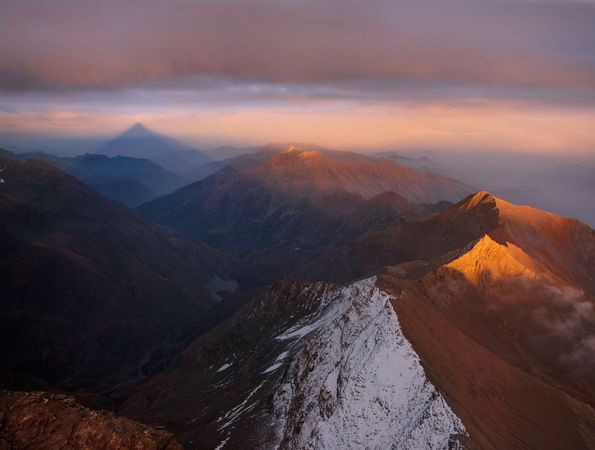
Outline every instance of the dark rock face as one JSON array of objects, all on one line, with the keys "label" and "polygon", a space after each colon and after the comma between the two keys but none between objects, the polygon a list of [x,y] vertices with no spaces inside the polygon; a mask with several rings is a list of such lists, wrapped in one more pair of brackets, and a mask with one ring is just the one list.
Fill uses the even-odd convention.
[{"label": "dark rock face", "polygon": [[[232,440],[225,445],[231,448],[270,448],[264,443],[270,438],[272,414],[271,396],[277,387],[282,370],[262,374],[286,348],[289,341],[279,341],[275,337],[317,310],[325,295],[338,297],[340,290],[329,283],[312,283],[293,281],[282,281],[255,294],[230,317],[192,341],[163,372],[150,378],[132,390],[120,409],[123,414],[149,424],[168,422],[180,440],[190,448],[214,448],[225,439],[230,429],[220,429],[224,423],[235,417]],[[250,399],[241,407],[237,407],[248,395]]]},{"label": "dark rock face", "polygon": [[0,277],[2,284],[0,320],[0,371],[3,377],[31,376],[65,387],[108,388],[136,366],[153,347],[169,342],[200,323],[207,311],[216,303],[205,287],[209,280],[222,270],[223,264],[219,253],[204,244],[187,242],[169,231],[150,223],[138,214],[95,193],[85,185],[47,163],[33,160],[23,161],[1,158],[0,165],[5,182],[0,185]]},{"label": "dark rock face", "polygon": [[128,419],[116,416],[109,412],[88,409],[79,404],[72,396],[42,392],[12,392],[2,390],[0,394],[0,448],[5,449],[33,448],[43,450],[63,448],[82,449],[108,449],[126,450],[131,449],[178,450],[183,448],[168,431],[149,427]]}]

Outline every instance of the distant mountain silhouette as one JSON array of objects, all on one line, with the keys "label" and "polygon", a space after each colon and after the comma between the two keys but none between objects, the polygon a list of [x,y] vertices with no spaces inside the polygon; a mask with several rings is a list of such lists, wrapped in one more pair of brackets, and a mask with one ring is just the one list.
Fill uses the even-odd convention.
[{"label": "distant mountain silhouette", "polygon": [[232,159],[227,159],[223,160],[217,160],[192,169],[184,173],[186,178],[192,181],[200,181],[217,172],[228,165]]},{"label": "distant mountain silhouette", "polygon": [[50,162],[69,174],[74,176],[95,190],[109,198],[116,200],[128,206],[134,207],[160,196],[171,192],[188,183],[186,179],[166,170],[149,160],[122,156],[109,157],[105,155],[93,154],[87,154],[74,157],[59,157],[43,153],[27,153],[20,156],[27,158],[35,158]]},{"label": "distant mountain silhouette", "polygon": [[141,124],[137,123],[123,133],[99,148],[97,153],[113,156],[127,156],[137,158],[148,159],[170,171],[182,175],[192,168],[198,167],[210,162],[211,158],[199,150],[190,147],[176,140],[151,131]]},{"label": "distant mountain silhouette", "polygon": [[403,155],[395,151],[386,151],[374,154],[379,158],[389,159],[399,164],[410,166],[417,169],[423,170],[445,175],[445,170],[442,166],[431,159],[427,156],[413,157]]}]

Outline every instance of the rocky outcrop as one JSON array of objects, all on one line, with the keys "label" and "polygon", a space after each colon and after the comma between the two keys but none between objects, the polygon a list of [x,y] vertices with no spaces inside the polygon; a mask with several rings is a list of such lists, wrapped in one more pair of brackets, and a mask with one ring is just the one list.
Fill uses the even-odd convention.
[{"label": "rocky outcrop", "polygon": [[67,449],[82,450],[106,449],[123,450],[181,450],[182,446],[175,440],[172,434],[163,429],[155,429],[125,418],[116,416],[110,412],[93,410],[80,406],[72,396],[42,392],[18,392],[0,391],[0,448],[7,449],[35,448],[41,450]]}]

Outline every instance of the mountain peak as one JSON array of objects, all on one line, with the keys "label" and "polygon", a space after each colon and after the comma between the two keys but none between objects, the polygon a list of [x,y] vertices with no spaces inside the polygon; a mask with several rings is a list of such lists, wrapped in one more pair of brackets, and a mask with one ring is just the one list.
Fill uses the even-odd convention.
[{"label": "mountain peak", "polygon": [[288,164],[293,165],[298,163],[310,165],[315,161],[321,160],[325,159],[321,152],[302,147],[299,147],[291,144],[287,149],[275,155],[270,159],[269,164],[275,166],[285,166]]},{"label": "mountain peak", "polygon": [[494,196],[486,191],[479,191],[466,199],[462,202],[469,208],[471,208],[479,205],[488,204],[496,204],[499,200]]},{"label": "mountain peak", "polygon": [[485,274],[489,274],[489,280],[509,279],[513,277],[525,277],[535,279],[539,270],[538,266],[528,254],[512,242],[500,243],[493,239],[489,234],[485,234],[468,252],[447,264],[446,267],[456,270],[465,275],[466,278],[476,286],[485,278]]},{"label": "mountain peak", "polygon": [[460,209],[471,210],[482,207],[486,207],[496,210],[501,220],[507,222],[513,221],[526,223],[547,222],[562,220],[562,218],[550,212],[523,205],[514,204],[498,198],[486,191],[480,191],[462,200],[459,205]]},{"label": "mountain peak", "polygon": [[282,154],[289,155],[293,155],[303,157],[311,157],[321,155],[320,151],[313,149],[309,147],[295,145],[291,144],[287,148]]},{"label": "mountain peak", "polygon": [[155,134],[147,128],[141,123],[137,122],[123,133],[123,136],[134,137],[146,136]]},{"label": "mountain peak", "polygon": [[146,127],[140,122],[136,122],[130,129],[130,131],[148,131]]}]

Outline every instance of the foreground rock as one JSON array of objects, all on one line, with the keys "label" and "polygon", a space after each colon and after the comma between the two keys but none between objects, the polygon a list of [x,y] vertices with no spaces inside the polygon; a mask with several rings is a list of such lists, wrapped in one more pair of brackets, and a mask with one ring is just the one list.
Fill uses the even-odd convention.
[{"label": "foreground rock", "polygon": [[54,394],[43,392],[30,392],[32,393],[0,391],[0,449],[23,448],[48,449],[114,449],[175,450],[183,448],[168,431],[155,429],[125,418],[118,417],[109,412],[92,410],[82,406],[72,397],[61,394]]}]

